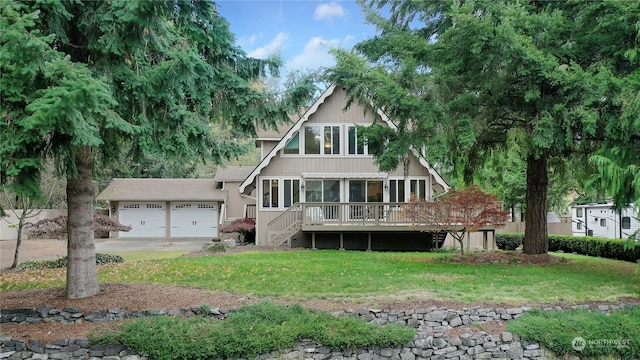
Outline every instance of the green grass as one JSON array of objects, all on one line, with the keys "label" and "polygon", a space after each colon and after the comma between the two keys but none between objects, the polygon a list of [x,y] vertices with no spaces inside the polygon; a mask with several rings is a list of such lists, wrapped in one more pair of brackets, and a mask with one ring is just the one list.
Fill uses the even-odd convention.
[{"label": "green grass", "polygon": [[[520,335],[521,340],[539,343],[556,354],[562,356],[566,354],[576,355],[582,358],[598,358],[606,356],[622,359],[640,358],[640,339],[638,335],[640,327],[640,307],[628,307],[623,310],[617,311],[612,311],[608,314],[597,311],[580,310],[558,311],[551,311],[533,310],[508,323],[507,330]],[[582,338],[585,343],[578,343]],[[577,345],[584,345],[583,348]]]},{"label": "green grass", "polygon": [[[138,282],[187,286],[284,299],[337,298],[347,299],[404,298],[427,298],[460,301],[468,303],[482,301],[513,304],[566,302],[573,303],[597,300],[616,301],[631,297],[640,298],[640,276],[635,271],[635,264],[626,262],[566,254],[569,262],[538,266],[534,265],[494,264],[472,265],[434,261],[448,254],[302,250],[291,252],[250,252],[217,256],[158,259],[103,266],[99,268],[99,281],[104,282]],[[60,285],[62,281],[43,281],[36,275],[32,275],[33,281],[12,280],[11,273],[0,274],[1,291],[7,291]]]},{"label": "green grass", "polygon": [[266,302],[245,307],[231,314],[223,321],[216,321],[201,317],[186,319],[164,316],[139,319],[121,324],[115,330],[92,335],[91,340],[95,343],[107,344],[118,343],[159,360],[184,359],[236,358],[241,357],[251,358],[277,350],[291,349],[296,341],[304,339],[312,339],[332,348],[365,348],[369,346],[390,347],[402,346],[411,340],[416,333],[415,329],[392,324],[382,327],[370,324],[359,318],[339,318],[323,312],[309,311],[298,305],[286,307]]},{"label": "green grass", "polygon": [[177,258],[189,252],[185,250],[170,250],[166,251],[141,251],[119,252],[113,252],[112,254],[120,256],[124,258],[126,262],[143,261],[158,259],[170,259]]}]

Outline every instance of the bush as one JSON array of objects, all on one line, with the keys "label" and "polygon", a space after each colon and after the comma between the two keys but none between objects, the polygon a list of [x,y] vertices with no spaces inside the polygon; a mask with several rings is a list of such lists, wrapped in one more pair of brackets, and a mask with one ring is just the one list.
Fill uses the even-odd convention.
[{"label": "bush", "polygon": [[[628,307],[622,310],[610,311],[608,315],[602,312],[579,309],[563,311],[554,311],[534,310],[528,311],[516,319],[508,322],[507,330],[519,335],[523,341],[537,342],[561,357],[567,354],[577,355],[581,358],[599,358],[603,357],[629,359],[640,357],[640,340],[635,334],[640,333],[640,306]],[[573,341],[578,336],[585,340],[585,347],[577,352],[573,347]]]},{"label": "bush", "polygon": [[370,346],[378,346],[383,348],[404,345],[415,336],[415,329],[393,324],[385,326],[376,326],[358,318],[343,318],[335,317],[328,313],[308,310],[299,305],[294,305],[287,307],[266,302],[247,306],[229,314],[224,321],[211,320],[205,317],[184,318],[163,316],[139,319],[121,324],[117,329],[90,336],[92,343],[107,344],[118,343],[158,360],[168,359],[252,358],[273,351],[291,349],[297,340],[312,339],[332,348],[364,348]]},{"label": "bush", "polygon": [[[583,255],[593,256],[635,262],[640,260],[640,246],[628,246],[632,240],[613,239],[582,236],[569,236],[549,234],[549,251],[555,252],[560,251],[568,253],[575,253]],[[514,250],[522,244],[524,238],[524,234],[516,233],[498,233],[496,236],[496,244],[499,249],[510,251]]]},{"label": "bush", "polygon": [[[67,266],[67,257],[63,257],[56,260],[34,261],[29,261],[21,263],[17,266],[17,269],[22,270],[39,270],[50,269],[63,268]],[[96,264],[119,263],[125,262],[121,256],[109,254],[96,253]]]},{"label": "bush", "polygon": [[220,231],[224,233],[230,233],[234,232],[245,233],[251,232],[255,230],[255,220],[251,218],[244,218],[242,219],[238,219],[229,224],[222,227]]},{"label": "bush", "polygon": [[630,240],[613,239],[592,237],[583,236],[579,237],[556,235],[549,235],[549,251],[560,251],[585,255],[635,262],[640,260],[640,246],[627,246]]},{"label": "bush", "polygon": [[512,251],[518,248],[523,242],[524,234],[518,233],[496,233],[496,244],[499,249],[508,251]]}]

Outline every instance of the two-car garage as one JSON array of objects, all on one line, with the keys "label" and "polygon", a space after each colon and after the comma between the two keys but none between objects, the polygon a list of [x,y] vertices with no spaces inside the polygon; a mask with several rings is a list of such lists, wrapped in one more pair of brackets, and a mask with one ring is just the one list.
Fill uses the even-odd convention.
[{"label": "two-car garage", "polygon": [[218,237],[219,214],[220,206],[225,201],[226,193],[216,189],[214,181],[210,179],[113,179],[107,188],[98,196],[97,200],[108,200],[110,205],[110,215],[124,225],[132,226],[132,231],[112,234],[111,237],[136,238],[140,237],[203,238],[213,238]]}]

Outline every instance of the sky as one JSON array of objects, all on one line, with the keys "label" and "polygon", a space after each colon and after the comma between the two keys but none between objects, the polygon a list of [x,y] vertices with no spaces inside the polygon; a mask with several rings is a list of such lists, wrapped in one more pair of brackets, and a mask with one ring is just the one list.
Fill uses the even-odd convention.
[{"label": "sky", "polygon": [[285,62],[286,71],[298,70],[302,71],[331,66],[336,64],[328,49],[337,47],[349,49],[358,42],[375,36],[375,27],[365,23],[361,9],[354,0],[336,1],[289,0],[216,0],[220,14],[230,23],[230,31],[235,34],[237,44],[251,57],[265,58],[278,53]]}]

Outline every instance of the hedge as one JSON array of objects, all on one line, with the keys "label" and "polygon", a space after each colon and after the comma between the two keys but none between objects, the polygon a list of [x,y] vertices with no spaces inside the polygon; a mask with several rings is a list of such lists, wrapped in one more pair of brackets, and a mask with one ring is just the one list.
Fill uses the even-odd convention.
[{"label": "hedge", "polygon": [[[632,245],[629,240],[613,239],[595,237],[579,236],[569,236],[549,234],[549,251],[555,252],[560,251],[567,253],[575,253],[585,255],[635,262],[640,261],[640,244]],[[518,233],[498,233],[496,236],[496,244],[500,250],[514,250],[522,244],[524,234]]]}]

